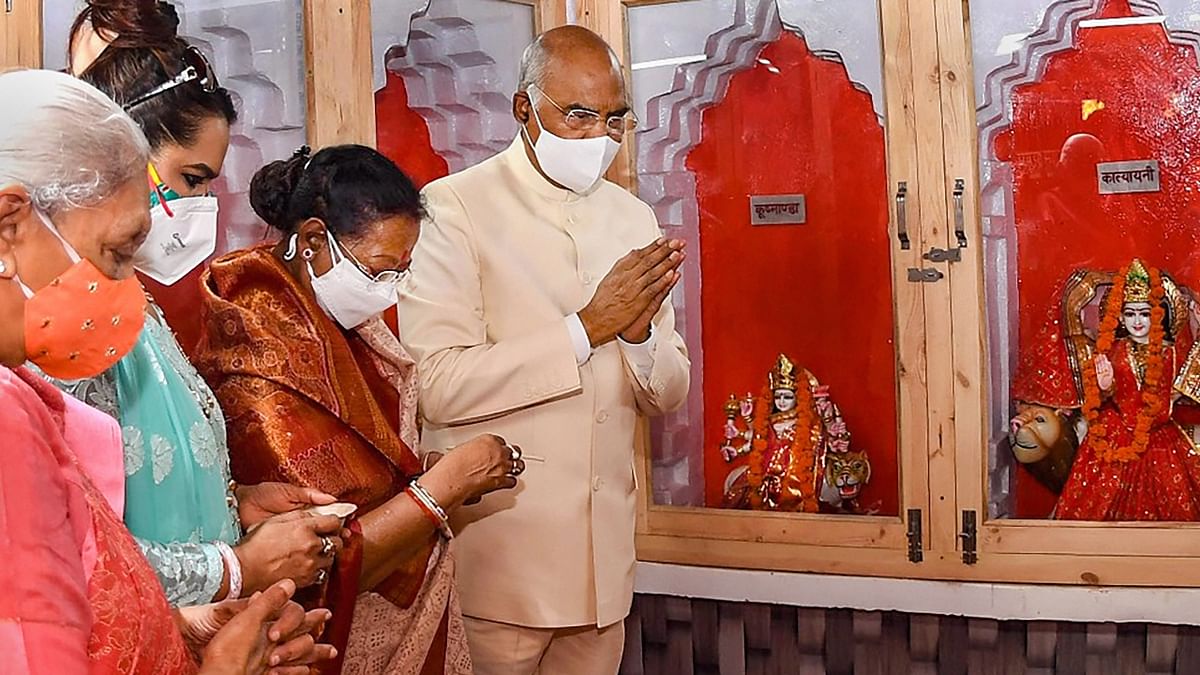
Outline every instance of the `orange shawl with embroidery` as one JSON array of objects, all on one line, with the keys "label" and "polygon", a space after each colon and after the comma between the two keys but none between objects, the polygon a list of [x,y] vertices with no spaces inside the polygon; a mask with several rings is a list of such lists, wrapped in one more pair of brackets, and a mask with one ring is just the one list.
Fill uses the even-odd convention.
[{"label": "orange shawl with embroidery", "polygon": [[[341,331],[271,253],[270,244],[232,253],[214,261],[202,277],[203,332],[195,363],[214,391],[226,416],[233,477],[240,482],[282,481],[317,488],[358,505],[361,516],[401,492],[420,470],[420,461],[401,437],[401,394],[390,380],[381,356],[359,333]],[[361,537],[356,535],[339,557],[334,572],[316,600],[335,612],[325,637],[344,654],[356,596],[361,565]],[[399,606],[408,608],[421,588],[435,537],[431,537],[428,547],[373,590]]]}]

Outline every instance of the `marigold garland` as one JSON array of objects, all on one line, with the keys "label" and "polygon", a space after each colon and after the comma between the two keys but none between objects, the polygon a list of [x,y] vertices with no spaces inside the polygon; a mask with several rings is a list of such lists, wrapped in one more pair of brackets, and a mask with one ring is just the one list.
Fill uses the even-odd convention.
[{"label": "marigold garland", "polygon": [[[815,407],[806,372],[801,370],[796,391],[796,423],[790,453],[789,466],[801,466],[813,470],[815,453],[815,437],[819,437],[819,430],[814,430],[815,416]],[[769,412],[773,404],[774,393],[767,385],[759,400],[764,402],[767,409],[766,414],[755,415],[753,440],[748,462],[747,479],[750,489],[750,500],[753,509],[760,510],[764,507],[762,488],[765,477],[768,442],[770,436],[772,416]],[[815,511],[817,506],[816,495],[804,494],[803,499],[804,509]]]},{"label": "marigold garland", "polygon": [[[1164,321],[1165,311],[1162,305],[1166,293],[1158,268],[1147,267],[1151,285],[1150,299],[1151,313],[1146,370],[1141,388],[1142,406],[1137,415],[1131,445],[1114,448],[1108,437],[1108,430],[1099,417],[1102,396],[1094,363],[1083,369],[1085,397],[1083,414],[1088,423],[1087,441],[1098,458],[1110,462],[1126,462],[1138,459],[1146,451],[1153,422],[1163,411],[1164,398],[1161,394],[1161,382],[1165,367],[1163,356],[1165,339]],[[1128,267],[1123,267],[1117,274],[1105,304],[1095,354],[1108,356],[1114,345],[1117,327],[1123,310]]]}]

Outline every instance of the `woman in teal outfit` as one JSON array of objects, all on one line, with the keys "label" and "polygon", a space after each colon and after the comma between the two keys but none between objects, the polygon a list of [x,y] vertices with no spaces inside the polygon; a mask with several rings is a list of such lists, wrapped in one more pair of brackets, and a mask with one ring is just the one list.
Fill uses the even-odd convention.
[{"label": "woman in teal outfit", "polygon": [[[322,582],[341,544],[339,519],[331,516],[312,517],[299,509],[333,502],[333,498],[317,491],[276,483],[237,487],[231,481],[224,418],[212,392],[188,361],[151,297],[144,329],[131,353],[100,378],[60,385],[84,401],[114,416],[121,424],[124,444],[125,522],[150,561],[173,604],[187,606],[253,593],[287,577],[303,586]],[[90,2],[78,17],[72,31],[73,71],[120,103],[144,130],[153,152],[148,173],[153,222],[149,236],[134,260],[138,271],[161,283],[172,285],[205,260],[215,248],[217,204],[209,189],[222,168],[236,114],[229,93],[218,85],[215,74],[201,53],[177,36],[177,17],[168,3],[123,0],[119,2]],[[94,35],[106,38],[96,49]]]}]

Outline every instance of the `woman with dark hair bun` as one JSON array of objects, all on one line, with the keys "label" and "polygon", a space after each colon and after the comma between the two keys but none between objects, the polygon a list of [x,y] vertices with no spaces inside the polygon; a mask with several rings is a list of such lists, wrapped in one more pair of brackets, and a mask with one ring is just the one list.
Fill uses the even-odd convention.
[{"label": "woman with dark hair bun", "polygon": [[[323,581],[341,544],[341,520],[329,514],[311,518],[302,509],[331,504],[335,499],[319,491],[276,483],[240,486],[231,482],[224,416],[214,396],[187,359],[151,296],[143,329],[130,353],[98,378],[57,385],[120,421],[124,445],[124,520],[154,568],[172,605],[187,606],[250,595],[286,578],[303,588]],[[178,18],[171,4],[149,0],[93,0],[84,7],[72,29],[72,67],[86,80],[118,103],[141,128],[150,146],[146,193],[153,221],[145,242],[134,255],[133,266],[143,275],[165,286],[177,283],[214,253],[217,234],[217,201],[210,190],[222,167],[236,114],[232,99],[203,54],[177,35]]]},{"label": "woman with dark hair bun", "polygon": [[202,277],[205,328],[196,361],[227,413],[234,476],[240,480],[284,480],[319,489],[359,506],[354,532],[336,565],[325,604],[333,613],[327,639],[345,655],[345,673],[470,673],[471,664],[453,580],[448,517],[459,506],[497,489],[514,487],[525,466],[518,450],[492,435],[478,437],[444,454],[418,449],[416,366],[380,316],[402,294],[425,209],[411,180],[383,155],[365,146],[328,147],[313,155],[304,147],[290,160],[270,163],[258,172],[251,183],[251,204],[260,217],[283,235],[281,241],[219,257]]}]

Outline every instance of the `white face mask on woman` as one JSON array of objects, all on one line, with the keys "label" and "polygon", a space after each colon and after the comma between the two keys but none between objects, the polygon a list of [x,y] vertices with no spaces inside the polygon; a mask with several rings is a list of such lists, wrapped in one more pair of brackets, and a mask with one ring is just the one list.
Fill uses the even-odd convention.
[{"label": "white face mask on woman", "polygon": [[[303,256],[317,302],[327,315],[347,330],[352,330],[397,303],[397,286],[406,274],[390,270],[372,278],[342,250],[334,237],[326,229],[326,235],[333,264],[328,272],[320,276],[316,275],[311,264],[312,250],[307,248]],[[295,256],[299,233],[292,235],[284,260],[291,260]]]},{"label": "white face mask on woman", "polygon": [[154,205],[151,211],[152,225],[146,240],[135,254],[134,264],[136,269],[161,284],[169,286],[177,282],[201,264],[215,251],[217,240],[218,214],[218,200],[213,195],[181,198]]},{"label": "white face mask on woman", "polygon": [[541,122],[536,107],[531,100],[531,109],[540,133],[536,143],[530,138],[529,140],[542,171],[553,181],[576,193],[585,193],[595,186],[608,169],[620,149],[620,144],[606,134],[595,138],[567,139],[549,133]]}]

